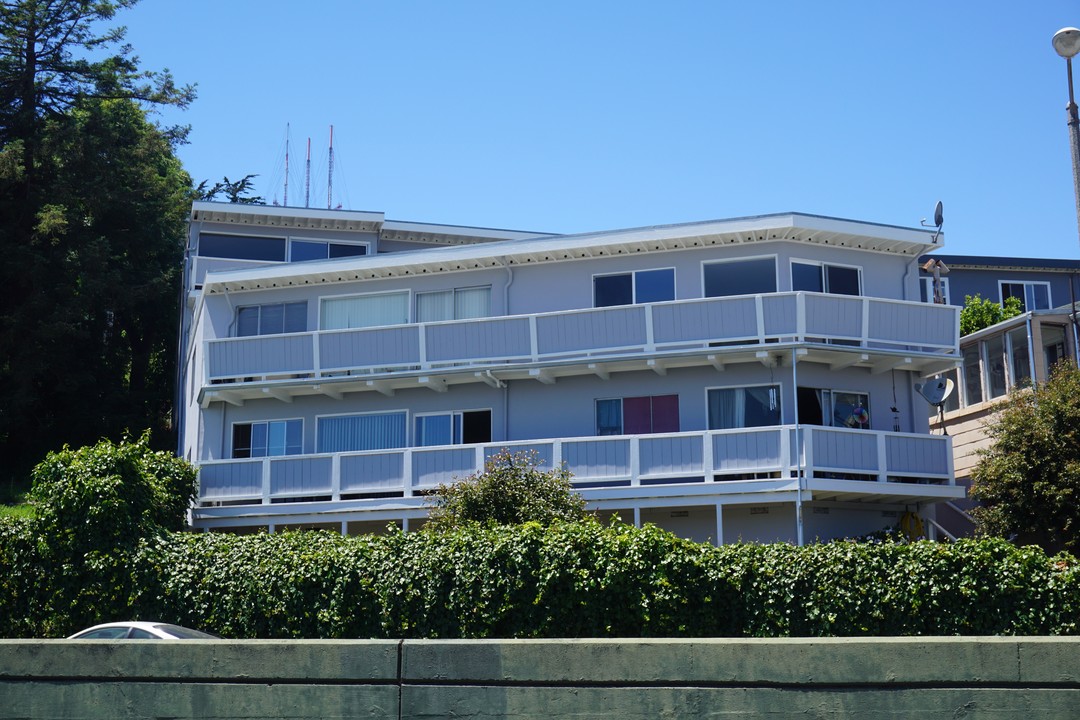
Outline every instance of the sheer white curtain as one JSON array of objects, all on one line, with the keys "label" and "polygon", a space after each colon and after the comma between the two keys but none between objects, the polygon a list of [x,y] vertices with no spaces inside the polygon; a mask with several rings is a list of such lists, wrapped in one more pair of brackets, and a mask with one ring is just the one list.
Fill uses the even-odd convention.
[{"label": "sheer white curtain", "polygon": [[327,298],[322,301],[320,324],[322,329],[327,330],[403,324],[408,323],[408,292],[398,292],[342,298]]},{"label": "sheer white curtain", "polygon": [[746,399],[745,391],[741,388],[729,388],[727,389],[714,389],[709,391],[708,402],[709,400],[709,429],[730,429],[744,427]]}]

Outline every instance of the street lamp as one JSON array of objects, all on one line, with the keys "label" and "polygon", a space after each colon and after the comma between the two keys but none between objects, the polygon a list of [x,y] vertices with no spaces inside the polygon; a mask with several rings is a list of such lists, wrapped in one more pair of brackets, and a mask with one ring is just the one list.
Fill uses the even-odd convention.
[{"label": "street lamp", "polygon": [[1058,55],[1066,59],[1068,79],[1069,100],[1067,111],[1072,160],[1074,187],[1076,198],[1078,232],[1080,232],[1080,123],[1077,106],[1074,100],[1072,69],[1072,58],[1080,52],[1080,29],[1072,27],[1066,27],[1056,32],[1053,37],[1052,44]]}]

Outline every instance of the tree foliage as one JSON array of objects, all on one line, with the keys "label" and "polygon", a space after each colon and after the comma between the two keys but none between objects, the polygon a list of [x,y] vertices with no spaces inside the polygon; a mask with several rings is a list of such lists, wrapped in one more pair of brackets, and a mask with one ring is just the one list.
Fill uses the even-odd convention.
[{"label": "tree foliage", "polygon": [[142,71],[130,47],[123,45],[123,28],[101,28],[135,0],[19,0],[0,3],[0,216],[6,219],[0,226],[0,358],[0,473],[19,482],[46,451],[66,444],[85,445],[104,435],[118,439],[126,429],[156,428],[155,439],[168,444],[181,262],[192,183],[172,151],[183,133],[158,127],[148,119],[145,107],[165,103],[183,106],[194,97],[191,87],[177,87],[169,74]]},{"label": "tree foliage", "polygon": [[983,504],[973,510],[981,534],[1009,538],[1020,544],[1035,543],[1049,552],[1067,550],[1075,554],[1080,550],[1080,371],[1067,359],[1055,367],[1048,382],[1033,388],[1013,392],[984,428],[991,441],[973,470],[971,495]]},{"label": "tree foliage", "polygon": [[960,314],[960,329],[961,335],[967,335],[1019,315],[1024,311],[1019,298],[1011,297],[1005,299],[1004,306],[987,299],[983,299],[979,293],[974,296],[965,295],[965,303]]},{"label": "tree foliage", "polygon": [[484,470],[458,482],[439,486],[429,500],[429,529],[445,530],[471,523],[509,525],[533,522],[548,524],[556,520],[569,521],[580,520],[585,517],[585,500],[571,488],[571,473],[563,467],[547,470],[540,470],[535,453],[513,453],[505,450],[486,461]]},{"label": "tree foliage", "polygon": [[231,181],[226,175],[222,181],[210,186],[206,180],[202,181],[195,190],[196,199],[209,201],[216,200],[219,196],[224,197],[227,202],[238,204],[265,205],[265,199],[260,196],[255,196],[251,194],[253,190],[253,179],[258,176],[254,174],[248,174],[239,180]]}]

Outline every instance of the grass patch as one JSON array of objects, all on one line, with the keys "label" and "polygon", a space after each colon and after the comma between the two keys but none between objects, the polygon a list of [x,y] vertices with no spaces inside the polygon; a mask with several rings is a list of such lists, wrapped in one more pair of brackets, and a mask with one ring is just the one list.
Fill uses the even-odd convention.
[{"label": "grass patch", "polygon": [[0,505],[0,517],[15,517],[32,518],[34,515],[34,509],[32,505],[28,504],[20,504],[18,505]]}]

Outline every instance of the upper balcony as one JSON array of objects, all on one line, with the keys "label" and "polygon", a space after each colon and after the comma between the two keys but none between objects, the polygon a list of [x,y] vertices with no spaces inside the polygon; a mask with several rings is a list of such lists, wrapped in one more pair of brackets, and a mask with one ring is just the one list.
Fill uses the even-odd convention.
[{"label": "upper balcony", "polygon": [[559,374],[650,368],[662,373],[666,367],[758,361],[793,344],[809,359],[841,366],[860,364],[882,372],[896,366],[930,375],[955,366],[959,355],[959,308],[890,299],[796,292],[689,300],[454,321],[210,340],[205,343],[202,404],[217,400],[232,402],[278,394],[327,393],[370,389],[386,392],[412,384],[444,389],[447,382],[487,382],[530,377],[549,383]]}]

